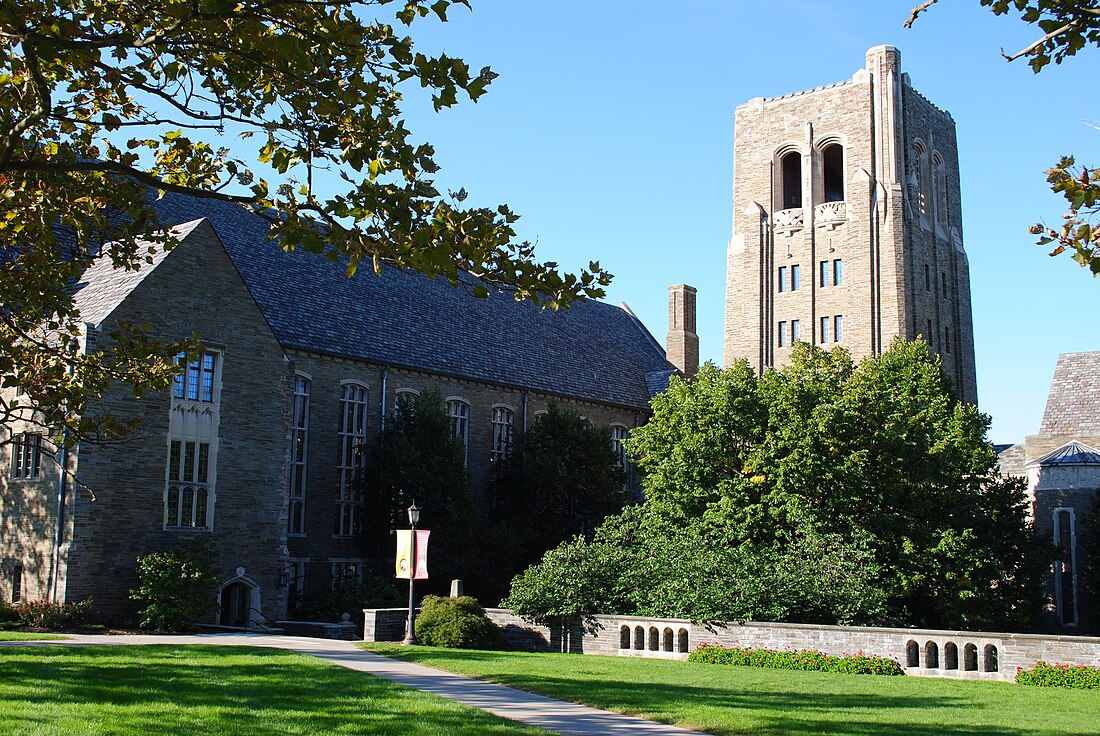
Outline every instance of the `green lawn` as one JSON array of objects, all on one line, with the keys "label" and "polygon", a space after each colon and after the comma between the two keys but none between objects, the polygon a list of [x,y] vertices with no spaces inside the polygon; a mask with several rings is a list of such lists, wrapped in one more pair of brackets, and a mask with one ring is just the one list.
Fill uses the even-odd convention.
[{"label": "green lawn", "polygon": [[850,675],[707,665],[665,660],[574,655],[460,651],[373,643],[362,645],[369,650],[563,699],[667,722],[716,734],[797,734],[859,736],[890,734],[921,736],[946,733],[976,735],[1011,734],[1100,734],[1100,692],[1037,688],[997,682],[977,682],[926,678]]},{"label": "green lawn", "polygon": [[64,635],[45,633],[41,633],[17,631],[6,631],[0,630],[0,641],[22,641],[26,640],[39,641],[62,640],[70,638]]},{"label": "green lawn", "polygon": [[503,720],[446,700],[306,656],[278,650],[241,647],[160,645],[156,646],[53,647],[0,648],[0,733],[78,735],[251,734],[382,734],[396,736],[480,736],[547,736],[545,731]]}]

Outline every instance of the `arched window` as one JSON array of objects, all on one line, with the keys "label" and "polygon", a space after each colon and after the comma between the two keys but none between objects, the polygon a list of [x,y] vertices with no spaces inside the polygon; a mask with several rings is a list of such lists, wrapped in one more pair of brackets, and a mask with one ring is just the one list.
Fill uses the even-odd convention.
[{"label": "arched window", "polygon": [[631,644],[631,631],[629,626],[623,624],[620,631],[620,638],[619,649],[629,649]]},{"label": "arched window", "polygon": [[929,163],[928,154],[922,142],[918,140],[913,143],[910,151],[909,174],[910,195],[915,215],[919,216],[922,220],[922,224],[926,225],[929,212],[928,201],[929,176],[927,171]]},{"label": "arched window", "polygon": [[648,650],[653,651],[659,651],[660,647],[660,635],[659,630],[652,625],[649,630],[648,643]]},{"label": "arched window", "polygon": [[338,536],[352,536],[362,529],[363,492],[360,486],[362,463],[362,446],[365,441],[367,410],[367,388],[359,384],[347,383],[341,386],[338,467],[339,483],[334,524],[334,534]]},{"label": "arched window", "polygon": [[802,154],[797,151],[790,151],[782,156],[780,163],[782,188],[781,203],[783,209],[801,208],[803,206],[802,199]]},{"label": "arched window", "polygon": [[1077,621],[1076,586],[1076,540],[1074,512],[1072,508],[1058,508],[1053,511],[1053,541],[1057,551],[1054,566],[1054,603],[1059,620],[1064,625],[1075,625]]},{"label": "arched window", "polygon": [[640,625],[635,627],[634,632],[634,639],[633,646],[634,650],[644,650],[645,629]]},{"label": "arched window", "polygon": [[946,175],[944,162],[938,152],[932,152],[932,185],[934,189],[934,199],[935,221],[941,233],[946,237],[947,225],[947,198]]},{"label": "arched window", "polygon": [[468,463],[469,417],[469,404],[461,398],[453,397],[446,400],[446,411],[451,420],[452,437],[462,439],[464,446],[464,464]]},{"label": "arched window", "polygon": [[501,461],[510,454],[513,442],[514,432],[514,412],[511,408],[503,406],[495,406],[492,412],[491,461],[495,463]]},{"label": "arched window", "polygon": [[674,633],[672,629],[668,627],[666,627],[663,632],[662,643],[662,651],[670,653],[674,651]]},{"label": "arched window", "polygon": [[629,436],[629,431],[625,426],[619,425],[612,425],[610,429],[611,431],[611,440],[612,448],[616,455],[619,468],[625,471],[628,467],[628,461],[625,447],[623,443],[625,439]]},{"label": "arched window", "polygon": [[688,653],[689,649],[689,637],[688,630],[683,628],[679,630],[677,637],[677,649],[678,653]]},{"label": "arched window", "polygon": [[395,416],[400,416],[402,413],[415,405],[419,398],[419,390],[404,388],[396,391],[394,409]]},{"label": "arched window", "polygon": [[825,202],[845,201],[844,178],[844,158],[843,147],[838,143],[833,143],[826,146],[822,151],[822,182]]},{"label": "arched window", "polygon": [[288,534],[304,534],[304,512],[307,466],[308,435],[311,383],[309,378],[299,374],[294,376],[293,389],[294,400],[291,433],[291,467],[289,489]]}]

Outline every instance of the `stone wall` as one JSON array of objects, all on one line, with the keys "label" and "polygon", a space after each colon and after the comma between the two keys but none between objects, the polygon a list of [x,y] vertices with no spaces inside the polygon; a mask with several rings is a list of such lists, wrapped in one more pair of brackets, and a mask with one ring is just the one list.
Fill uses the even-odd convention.
[{"label": "stone wall", "polygon": [[[1100,638],[1003,633],[748,622],[732,622],[701,624],[682,619],[658,619],[630,616],[594,616],[554,626],[530,624],[506,609],[486,609],[487,614],[502,630],[505,647],[533,651],[682,659],[701,644],[785,650],[814,649],[831,655],[862,654],[890,657],[898,661],[909,675],[1012,681],[1018,668],[1031,668],[1039,660],[1051,663],[1097,666],[1100,662]],[[365,613],[365,641],[397,641],[403,638],[407,609],[367,609]]]}]

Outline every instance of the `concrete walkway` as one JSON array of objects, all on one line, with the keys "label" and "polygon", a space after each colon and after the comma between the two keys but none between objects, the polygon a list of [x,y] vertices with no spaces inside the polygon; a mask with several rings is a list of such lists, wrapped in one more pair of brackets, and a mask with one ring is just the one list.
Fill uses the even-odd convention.
[{"label": "concrete walkway", "polygon": [[269,647],[289,650],[320,658],[338,665],[384,678],[510,719],[533,725],[567,736],[594,736],[624,734],[640,734],[644,736],[700,736],[698,732],[562,701],[363,651],[350,642],[300,637],[266,635],[220,634],[185,636],[123,635],[89,635],[73,634],[68,640],[0,642],[0,647],[42,646],[137,645],[162,644],[212,644]]}]

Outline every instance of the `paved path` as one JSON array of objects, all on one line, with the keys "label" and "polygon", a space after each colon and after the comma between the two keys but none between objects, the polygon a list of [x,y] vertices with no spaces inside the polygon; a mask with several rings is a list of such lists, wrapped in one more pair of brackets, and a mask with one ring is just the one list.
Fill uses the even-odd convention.
[{"label": "paved path", "polygon": [[361,650],[351,642],[287,636],[226,634],[184,636],[120,635],[74,635],[68,640],[1,642],[0,646],[54,646],[181,644],[216,644],[270,647],[289,650],[317,657],[341,666],[384,678],[492,713],[501,717],[533,725],[567,736],[594,736],[624,734],[639,734],[643,736],[700,736],[698,732],[553,699],[504,686],[382,656]]}]

